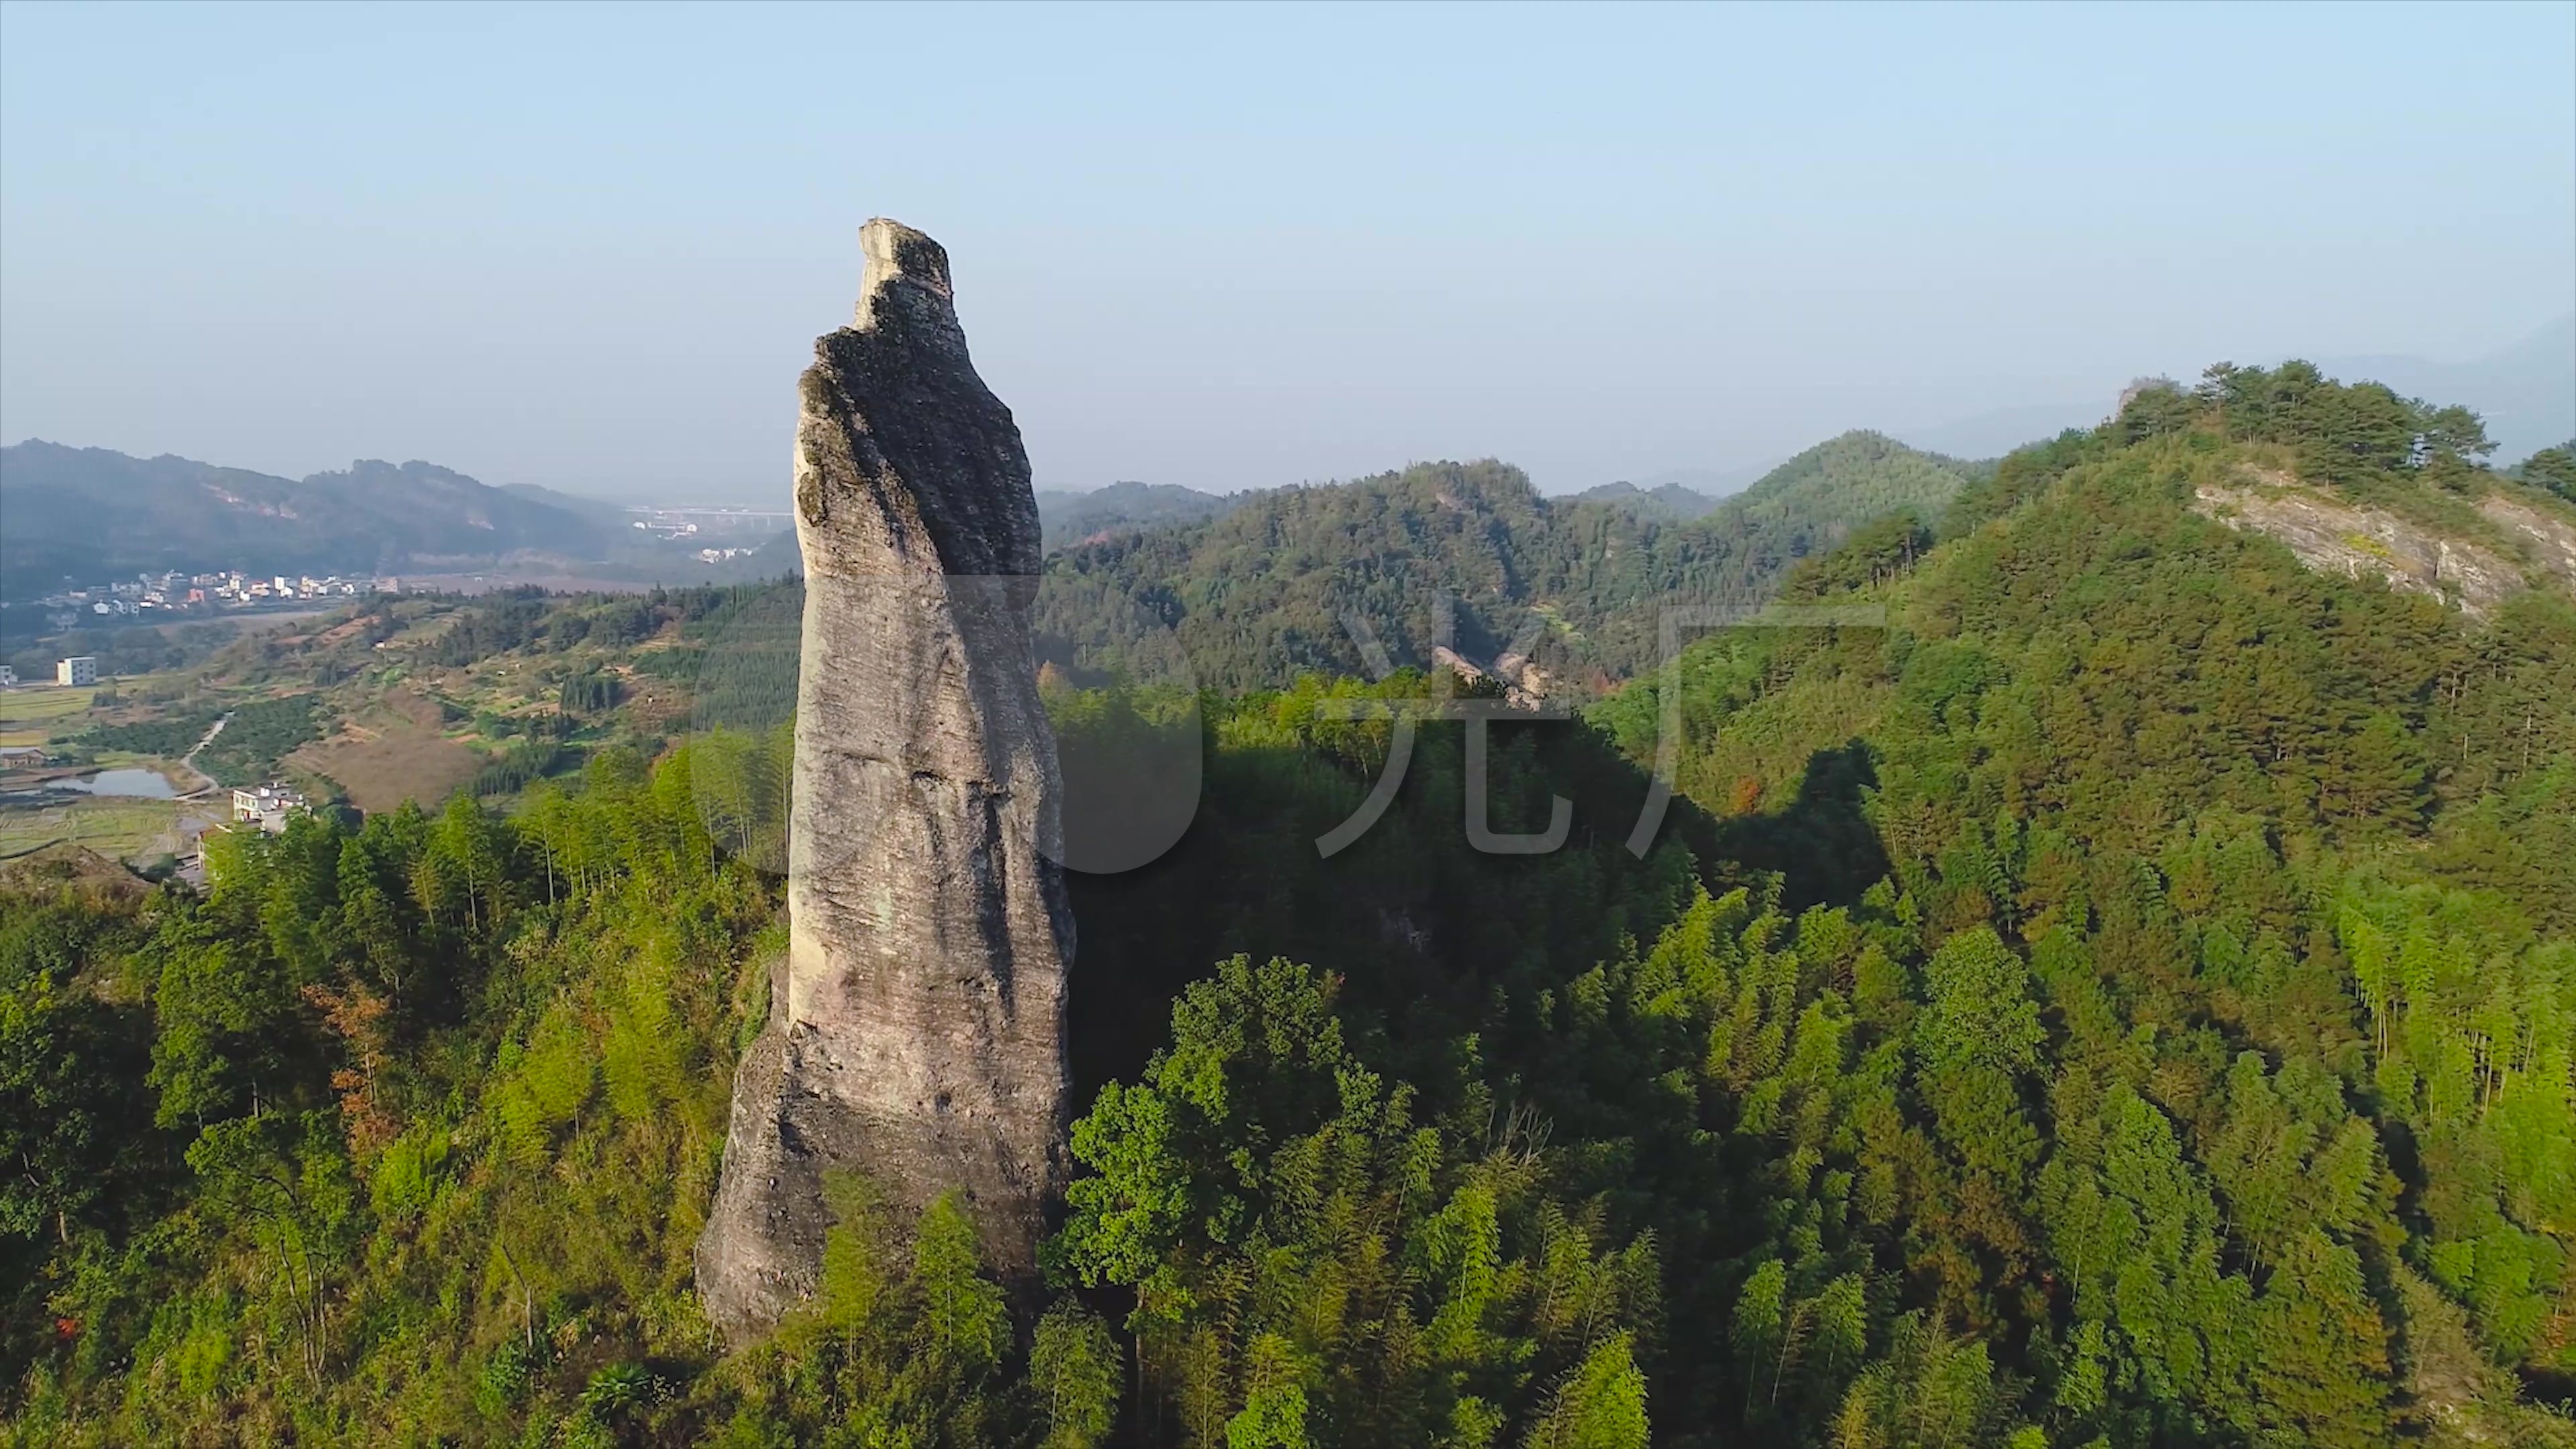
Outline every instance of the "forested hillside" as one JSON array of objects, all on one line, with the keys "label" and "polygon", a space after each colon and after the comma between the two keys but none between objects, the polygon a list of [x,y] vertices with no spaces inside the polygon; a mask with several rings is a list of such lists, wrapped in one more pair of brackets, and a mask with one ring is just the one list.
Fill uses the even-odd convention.
[{"label": "forested hillside", "polygon": [[1227,513],[1238,499],[1203,492],[1178,485],[1120,481],[1089,492],[1041,490],[1035,495],[1042,523],[1043,545],[1049,552],[1109,532],[1197,522]]},{"label": "forested hillside", "polygon": [[1130,671],[1165,630],[1203,683],[1227,690],[1283,685],[1305,670],[1360,674],[1368,657],[1347,623],[1357,617],[1395,665],[1427,666],[1439,644],[1480,662],[1520,651],[1561,679],[1601,686],[1653,661],[1659,605],[1677,600],[1736,604],[1765,598],[1797,559],[1832,548],[1853,525],[1899,508],[1934,516],[1967,481],[1960,466],[1868,433],[1851,433],[1807,451],[1700,518],[1669,521],[1624,499],[1542,498],[1519,470],[1496,462],[1428,464],[1355,482],[1258,494],[1212,522],[1110,538],[1051,558],[1039,619],[1052,655],[1079,671]]},{"label": "forested hillside", "polygon": [[[1671,918],[1693,888],[1688,819],[1649,861],[1629,858],[1613,830],[1560,855],[1509,861],[1465,849],[1457,727],[1430,726],[1399,811],[1326,870],[1310,842],[1357,807],[1386,726],[1330,719],[1348,687],[1240,700],[1210,720],[1209,796],[1190,840],[1148,870],[1077,882],[1089,988],[1076,1002],[1077,1075],[1085,1092],[1137,1076],[1170,1021],[1182,1035],[1146,1077],[1196,1104],[1185,1158],[1115,1147],[1155,1088],[1106,1092],[1081,1150],[1150,1174],[1207,1173],[1240,1149],[1280,1158],[1182,1218],[1134,1217],[1106,1178],[1056,1247],[1064,1283],[1106,1290],[1015,1321],[957,1218],[880,1225],[852,1181],[823,1300],[761,1350],[723,1362],[689,1291],[688,1251],[711,1190],[732,1058],[765,1008],[778,892],[727,812],[773,781],[760,740],[718,735],[645,768],[614,751],[501,820],[469,801],[234,840],[212,864],[212,895],[86,896],[74,871],[0,898],[10,1159],[29,1169],[6,1186],[11,1419],[22,1442],[159,1442],[224,1424],[246,1438],[796,1444],[873,1424],[893,1443],[1096,1443],[1113,1419],[1167,1442],[1254,1411],[1360,1434],[1359,1372],[1421,1422],[1644,1424],[1636,1357],[1655,1304],[1653,1246],[1556,1187],[1544,1165],[1489,1162],[1492,1134],[1514,1130],[1453,1035],[1510,982],[1537,988]],[[1604,825],[1634,816],[1642,785],[1592,734],[1506,730],[1498,828],[1544,815],[1541,788],[1571,790]],[[1365,1272],[1309,1409],[1288,1386],[1247,1408],[1252,1364],[1318,1352],[1311,1315],[1288,1314],[1256,1342],[1212,1329],[1345,1270]],[[1569,1297],[1494,1311],[1474,1234],[1500,1232]],[[1067,701],[1069,755],[1154,727],[1117,695]],[[1483,1326],[1408,1360],[1379,1361],[1374,1335],[1399,1320],[1427,1333],[1451,1306]],[[1150,1271],[1169,1327],[1138,1320],[1139,1363],[1128,1367],[1122,1299]],[[1270,1194],[1328,1164],[1335,1183],[1320,1203]],[[1241,1079],[1246,1113],[1189,1085],[1211,1071]],[[1255,1220],[1296,1244],[1285,1257],[1241,1236]],[[1396,1265],[1465,1251],[1435,1282]]]},{"label": "forested hillside", "polygon": [[[2485,471],[2476,420],[2284,367],[2144,393],[2110,425],[2015,454],[1933,516],[1892,514],[1782,567],[1791,601],[1853,606],[1832,628],[1732,628],[1571,719],[1496,725],[1490,828],[1533,832],[1571,802],[1563,849],[1495,856],[1468,845],[1465,729],[1428,718],[1388,816],[1342,852],[1316,848],[1365,798],[1424,675],[1201,695],[1049,685],[1067,767],[1197,735],[1207,784],[1192,832],[1151,866],[1075,880],[1076,1180],[1038,1292],[993,1282],[955,1205],[891,1223],[862,1179],[840,1181],[821,1297],[762,1345],[725,1358],[690,1289],[688,1250],[712,1189],[731,1063],[766,1011],[776,920],[777,740],[720,730],[647,760],[612,743],[502,816],[472,803],[309,821],[217,854],[206,898],[22,866],[0,900],[0,1323],[14,1442],[1348,1446],[1831,1446],[1835,1449],[2576,1444],[2576,603],[2544,569],[2484,619],[2364,574],[2313,572],[2280,540],[2203,513],[2202,491],[2260,473],[2441,526],[2475,527],[2486,497],[2576,518],[2538,488]],[[1508,469],[1429,468],[1200,527],[1187,557],[1404,539],[1384,573],[1518,566],[1498,534],[1565,526]],[[1667,704],[1681,717],[1679,799],[1644,857],[1627,850]],[[526,672],[602,627],[584,610],[496,616]],[[656,633],[656,653],[684,672],[733,650],[717,597]],[[617,690],[588,673],[550,684],[567,710],[613,707]],[[1231,586],[1308,597],[1238,557]]]},{"label": "forested hillside", "polygon": [[[2426,515],[2506,485],[2471,466],[2482,442],[2472,420],[2325,383],[2295,366],[2143,397],[2109,428],[2015,455],[1952,519],[1961,535],[1912,570],[1819,565],[1792,582],[1800,595],[1883,601],[1887,629],[1746,631],[1694,648],[1680,670],[1684,788],[1722,811],[1725,851],[1784,871],[1789,898],[1858,906],[1892,912],[1933,945],[1920,1001],[1871,1024],[1861,979],[1804,978],[1730,1024],[1723,996],[1671,992],[1651,957],[1610,976],[1606,1030],[1637,1047],[1674,1007],[1730,1037],[1772,1023],[1812,1116],[1786,1116],[1753,1085],[1726,1092],[1797,1169],[1776,1183],[1775,1220],[1826,1227],[1752,1252],[1780,1266],[1737,1306],[1766,1323],[1856,1260],[1899,1269],[1911,1300],[1999,1345],[2054,1442],[2390,1443],[2401,1431],[2559,1443],[2564,1423],[2486,1413],[2519,1373],[2533,1394],[2562,1401],[2576,1384],[2576,1156],[2576,694],[2576,603],[2560,584],[2529,591],[2476,631],[2434,600],[2305,570],[2286,547],[2194,515],[2198,488],[2246,470],[2289,471]],[[1649,685],[1602,706],[1599,719],[1643,759],[1661,700]],[[1891,1087],[1913,1123],[1892,1139],[1871,1103]]]}]

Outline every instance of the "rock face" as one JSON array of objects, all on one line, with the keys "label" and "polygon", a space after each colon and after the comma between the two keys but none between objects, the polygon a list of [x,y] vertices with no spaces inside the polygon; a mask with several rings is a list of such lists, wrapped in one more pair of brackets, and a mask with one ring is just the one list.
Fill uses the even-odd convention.
[{"label": "rock face", "polygon": [[2538,509],[2490,493],[2477,504],[2478,513],[2497,528],[2488,542],[2450,536],[2386,511],[2354,503],[2280,475],[2247,475],[2239,487],[2205,483],[2196,490],[2195,509],[2232,527],[2265,534],[2287,545],[2309,568],[2352,576],[2379,575],[2394,589],[2424,593],[2453,603],[2469,618],[2483,620],[2512,595],[2530,587],[2556,587],[2576,597],[2576,529]]},{"label": "rock face", "polygon": [[2484,517],[2521,538],[2525,555],[2539,572],[2548,576],[2570,597],[2576,597],[2576,526],[2561,516],[2551,516],[2538,501],[2517,501],[2493,491],[2479,501],[2478,510]]},{"label": "rock face", "polygon": [[788,854],[791,937],[768,1023],[739,1066],[721,1185],[695,1254],[699,1289],[710,1316],[735,1342],[764,1331],[817,1283],[825,1230],[824,1173],[848,1168],[866,1175],[901,1213],[958,1188],[979,1224],[988,1258],[1008,1276],[1031,1273],[1046,1204],[1063,1177],[1065,992],[1074,928],[1058,865],[1058,759],[1038,695],[1028,615],[1040,562],[1040,527],[1025,452],[1011,415],[975,374],[954,310],[947,254],[928,236],[880,218],[862,229],[865,275],[854,325],[823,336],[802,381],[794,480],[806,591]]}]

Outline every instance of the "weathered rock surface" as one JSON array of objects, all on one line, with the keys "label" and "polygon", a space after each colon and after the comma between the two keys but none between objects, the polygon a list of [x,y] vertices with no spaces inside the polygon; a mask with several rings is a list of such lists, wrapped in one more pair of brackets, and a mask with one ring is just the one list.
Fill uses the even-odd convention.
[{"label": "weathered rock surface", "polygon": [[992,1261],[1008,1275],[1032,1272],[1046,1204],[1063,1176],[1065,991],[1074,929],[1059,867],[1056,752],[1037,693],[1028,611],[1040,562],[1040,528],[1024,447],[1010,414],[975,374],[954,310],[947,254],[922,233],[879,219],[861,231],[866,270],[854,325],[823,336],[803,380],[794,460],[798,531],[807,579],[788,854],[791,938],[769,1021],[739,1066],[721,1186],[695,1255],[699,1290],[712,1320],[736,1342],[765,1330],[817,1283],[825,1229],[824,1174],[854,1168],[907,1211],[954,1187],[965,1195]]},{"label": "weathered rock surface", "polygon": [[1495,675],[1500,680],[1506,702],[1516,709],[1537,711],[1545,704],[1548,676],[1519,652],[1507,652],[1497,657],[1490,669],[1480,666],[1446,645],[1435,645],[1431,651],[1433,668],[1448,670],[1464,683],[1475,684]]},{"label": "weathered rock surface", "polygon": [[2576,529],[2534,508],[2490,493],[2477,504],[2478,512],[2499,531],[2485,541],[2453,536],[2384,510],[2361,505],[2281,475],[2248,473],[2239,487],[2205,484],[2196,490],[2195,509],[2234,528],[2262,533],[2287,545],[2309,568],[2351,576],[2380,575],[2395,589],[2425,593],[2450,602],[2471,618],[2484,619],[2508,597],[2529,587],[2552,585],[2576,597]]},{"label": "weathered rock surface", "polygon": [[2476,505],[2483,516],[2521,538],[2526,556],[2539,572],[2553,578],[2570,597],[2576,597],[2576,525],[2546,511],[2544,504],[2514,500],[2499,492],[2488,494]]}]

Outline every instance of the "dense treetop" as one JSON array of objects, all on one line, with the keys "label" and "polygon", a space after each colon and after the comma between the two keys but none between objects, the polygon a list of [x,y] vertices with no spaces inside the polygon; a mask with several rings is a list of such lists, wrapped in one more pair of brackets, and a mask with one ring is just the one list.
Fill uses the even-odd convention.
[{"label": "dense treetop", "polygon": [[[210,893],[99,891],[77,872],[0,893],[0,1243],[10,1430],[24,1443],[286,1440],[560,1444],[1831,1446],[1835,1449],[2576,1444],[2576,599],[2535,588],[2481,622],[2373,579],[2311,573],[2281,544],[2195,513],[2199,487],[2260,471],[2433,520],[2498,489],[2557,511],[2538,486],[2483,470],[2475,421],[2292,368],[2141,391],[2111,424],[2015,454],[1948,505],[1917,495],[1780,565],[1794,601],[1854,604],[1870,625],[1728,627],[1572,718],[1494,724],[1485,826],[1532,832],[1564,798],[1574,824],[1553,854],[1483,855],[1467,845],[1468,725],[1431,718],[1419,669],[1186,696],[1138,682],[1048,686],[1068,764],[1195,737],[1208,782],[1191,832],[1148,867],[1077,880],[1075,1178],[1042,1288],[994,1283],[954,1202],[893,1222],[862,1178],[837,1181],[822,1292],[765,1344],[724,1359],[689,1290],[688,1250],[713,1185],[731,1062],[764,1014],[777,922],[778,735],[712,730],[652,761],[613,746],[500,815],[474,803],[314,820],[218,848]],[[1205,616],[1254,636],[1329,599],[1260,551],[1343,574],[1400,623],[1427,578],[1522,586],[1520,532],[1682,552],[1673,532],[1541,501],[1508,469],[1444,464],[1177,531]],[[1317,850],[1389,763],[1403,718],[1417,744],[1385,819],[1341,853]],[[1642,857],[1626,847],[1669,709],[1681,798]],[[587,672],[551,683],[568,711],[616,706]],[[1067,556],[1077,574],[1152,550],[1151,534]],[[753,602],[734,596],[671,628],[704,629]]]}]

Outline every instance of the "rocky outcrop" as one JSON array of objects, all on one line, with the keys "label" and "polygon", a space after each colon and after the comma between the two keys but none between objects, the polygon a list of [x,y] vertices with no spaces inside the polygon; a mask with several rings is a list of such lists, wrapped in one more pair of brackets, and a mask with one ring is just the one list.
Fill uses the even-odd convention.
[{"label": "rocky outcrop", "polygon": [[2478,505],[2478,512],[2496,531],[2484,540],[2458,536],[2378,508],[2364,506],[2278,474],[2257,474],[2248,470],[2235,486],[2206,483],[2196,489],[2195,510],[2237,529],[2262,533],[2288,546],[2309,568],[2354,577],[2376,575],[2400,591],[2422,592],[2452,603],[2472,619],[2485,619],[2509,596],[2530,587],[2553,585],[2576,596],[2576,529],[2535,509],[2489,493]]},{"label": "rocky outcrop", "polygon": [[823,336],[802,382],[794,483],[806,592],[788,855],[791,936],[768,1023],[738,1069],[722,1181],[696,1256],[699,1292],[712,1320],[736,1342],[764,1330],[815,1286],[829,1217],[823,1179],[837,1168],[864,1174],[900,1211],[958,1189],[978,1222],[988,1257],[1008,1276],[1032,1272],[1046,1204],[1062,1177],[1065,991],[1074,935],[1057,850],[1058,761],[1038,696],[1028,614],[1040,561],[1040,526],[1023,445],[1010,414],[974,372],[954,309],[947,254],[922,233],[879,219],[862,229],[866,269],[854,325]]},{"label": "rocky outcrop", "polygon": [[2526,557],[2539,572],[2555,580],[2561,589],[2576,598],[2576,526],[2565,519],[2563,508],[2554,516],[2542,503],[2515,500],[2498,491],[2479,500],[2478,512],[2513,536],[2519,536]]},{"label": "rocky outcrop", "polygon": [[1500,682],[1506,702],[1515,708],[1534,711],[1543,708],[1550,679],[1546,672],[1528,661],[1527,656],[1516,651],[1500,654],[1490,669],[1476,664],[1461,654],[1445,645],[1435,645],[1431,652],[1433,668],[1449,671],[1466,684],[1476,684],[1492,676]]},{"label": "rocky outcrop", "polygon": [[1494,671],[1534,704],[1538,701],[1546,699],[1553,685],[1552,677],[1524,653],[1514,650],[1499,655],[1494,663]]}]

